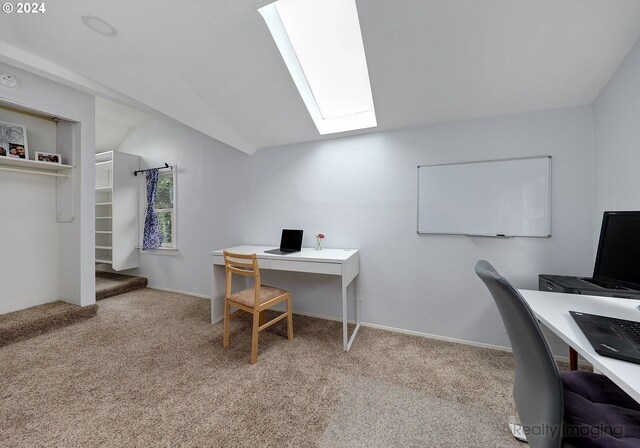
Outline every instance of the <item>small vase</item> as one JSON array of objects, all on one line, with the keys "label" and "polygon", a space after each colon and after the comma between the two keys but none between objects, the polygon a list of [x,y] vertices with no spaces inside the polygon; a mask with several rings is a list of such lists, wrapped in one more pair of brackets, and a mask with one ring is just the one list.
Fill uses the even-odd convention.
[{"label": "small vase", "polygon": [[318,250],[322,250],[322,240],[320,238],[316,238],[316,245],[315,249]]}]

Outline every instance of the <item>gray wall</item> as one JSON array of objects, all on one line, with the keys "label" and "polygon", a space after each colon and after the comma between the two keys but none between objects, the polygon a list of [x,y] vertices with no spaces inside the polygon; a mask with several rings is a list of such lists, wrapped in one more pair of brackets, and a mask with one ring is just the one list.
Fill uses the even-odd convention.
[{"label": "gray wall", "polygon": [[623,63],[602,91],[594,103],[594,189],[593,246],[597,247],[603,210],[640,210],[640,44],[636,44]]},{"label": "gray wall", "polygon": [[132,272],[149,277],[149,286],[177,291],[184,291],[209,296],[211,280],[210,250],[241,244],[244,234],[244,211],[249,200],[248,185],[245,179],[247,155],[184,125],[163,120],[156,120],[133,129],[117,149],[122,152],[141,155],[141,168],[160,166],[165,162],[178,167],[177,178],[177,242],[179,251],[170,255],[141,254],[140,269]]},{"label": "gray wall", "polygon": [[[147,165],[165,161],[178,164],[178,256],[143,255],[140,272],[149,278],[150,285],[208,295],[210,291],[210,250],[241,243],[278,245],[282,227],[305,229],[305,246],[314,246],[313,233],[326,233],[326,247],[358,248],[361,252],[361,291],[364,322],[501,346],[509,346],[505,331],[490,296],[472,271],[478,258],[488,258],[519,287],[537,288],[537,274],[545,272],[586,275],[592,269],[591,226],[578,224],[590,222],[592,214],[592,112],[589,106],[448,124],[265,149],[249,157],[183,126],[157,121],[133,130],[118,150],[141,155]],[[540,155],[553,155],[552,237],[548,239],[520,238],[504,239],[416,235],[417,165]],[[287,275],[263,272],[264,280],[293,290],[295,310],[325,316],[340,317],[339,282],[336,278],[303,274]]]},{"label": "gray wall", "polygon": [[[254,221],[247,235],[248,242],[276,244],[282,227],[304,228],[306,246],[313,246],[313,232],[326,233],[326,247],[358,248],[361,254],[361,289],[363,320],[367,322],[442,336],[504,346],[509,344],[495,304],[472,270],[479,258],[486,258],[519,287],[537,289],[538,273],[589,274],[592,268],[591,228],[592,202],[592,110],[586,106],[574,108],[439,125],[260,150],[250,157],[253,207],[251,211],[262,218]],[[501,239],[463,236],[416,235],[417,165],[530,156],[552,154],[552,237],[548,239],[526,238]],[[339,317],[340,307],[337,290],[328,280],[316,275],[290,279],[281,276],[278,284],[293,289],[296,310]]]}]

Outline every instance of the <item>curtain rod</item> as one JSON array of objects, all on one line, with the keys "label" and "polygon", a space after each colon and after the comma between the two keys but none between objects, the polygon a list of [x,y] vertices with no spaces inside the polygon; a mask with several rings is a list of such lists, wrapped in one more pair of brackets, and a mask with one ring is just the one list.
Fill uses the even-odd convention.
[{"label": "curtain rod", "polygon": [[138,173],[142,173],[148,171],[152,169],[169,169],[173,170],[173,166],[168,165],[165,161],[165,163],[164,166],[155,168],[139,170],[137,170],[133,172],[134,176],[137,176]]}]

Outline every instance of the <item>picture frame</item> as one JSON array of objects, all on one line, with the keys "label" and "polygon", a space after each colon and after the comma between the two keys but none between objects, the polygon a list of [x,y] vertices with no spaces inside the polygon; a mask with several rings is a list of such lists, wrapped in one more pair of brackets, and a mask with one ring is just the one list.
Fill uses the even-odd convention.
[{"label": "picture frame", "polygon": [[34,160],[40,162],[60,164],[62,164],[62,157],[61,155],[56,153],[40,152],[36,151]]},{"label": "picture frame", "polygon": [[29,159],[26,128],[23,126],[18,124],[0,121],[0,157],[6,157],[27,160]]}]

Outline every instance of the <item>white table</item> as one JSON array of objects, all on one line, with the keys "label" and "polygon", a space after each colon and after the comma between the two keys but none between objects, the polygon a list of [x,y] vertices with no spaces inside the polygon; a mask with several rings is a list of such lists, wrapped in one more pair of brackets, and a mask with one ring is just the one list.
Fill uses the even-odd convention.
[{"label": "white table", "polygon": [[[342,282],[342,312],[343,334],[343,348],[345,352],[349,350],[360,327],[360,300],[358,284],[359,264],[359,254],[357,250],[345,249],[327,249],[317,250],[309,248],[304,248],[299,252],[283,255],[270,254],[264,251],[276,248],[272,246],[261,246],[244,245],[213,251],[212,295],[211,300],[211,317],[212,323],[222,320],[224,316],[225,279],[223,250],[243,254],[257,254],[259,268],[283,271],[298,272],[341,276]],[[348,334],[347,287],[355,280],[356,293],[356,326],[350,338]]]},{"label": "white table", "polygon": [[570,310],[636,321],[640,321],[640,301],[635,300],[540,291],[526,290],[518,290],[522,295],[538,319],[547,327],[578,352],[597,369],[609,378],[638,402],[640,402],[640,364],[636,364],[602,356],[597,354],[569,313]]}]

